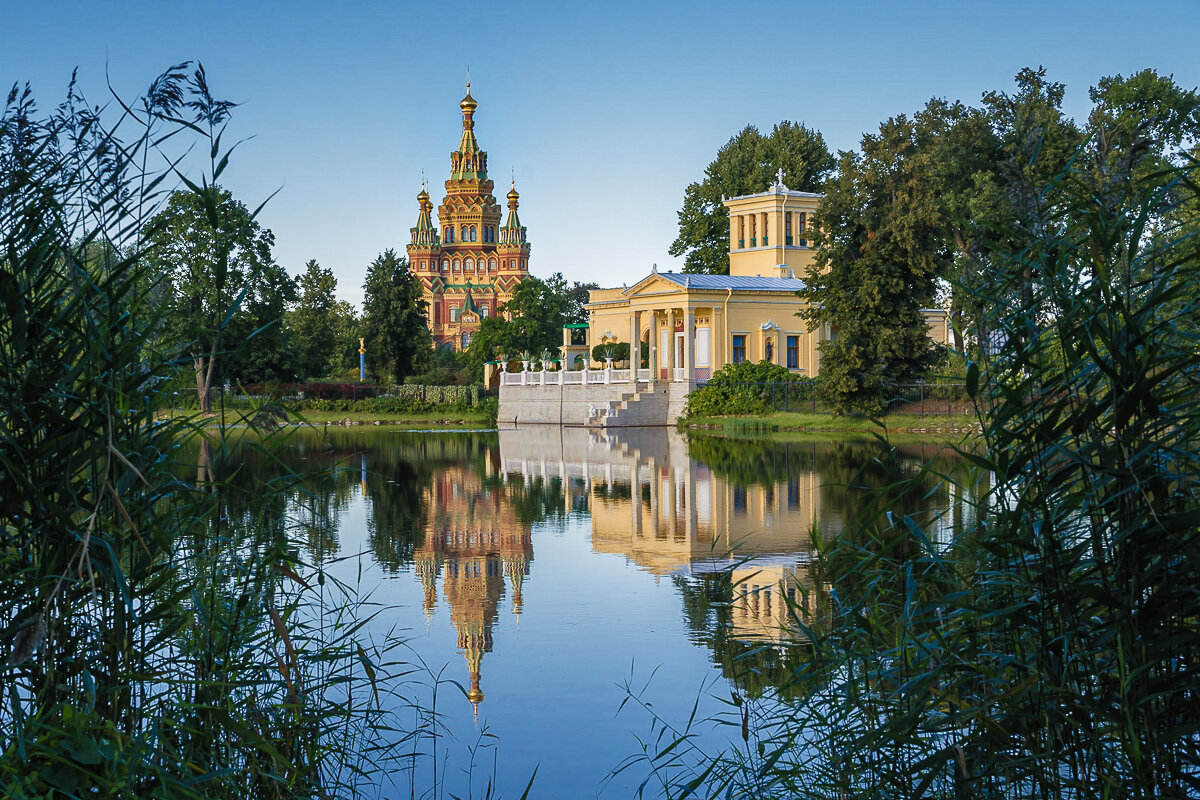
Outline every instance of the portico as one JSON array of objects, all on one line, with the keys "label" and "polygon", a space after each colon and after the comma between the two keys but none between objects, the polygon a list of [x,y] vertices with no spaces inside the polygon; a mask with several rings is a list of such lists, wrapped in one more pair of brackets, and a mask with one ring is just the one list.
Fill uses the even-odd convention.
[{"label": "portico", "polygon": [[593,290],[589,307],[589,332],[597,344],[614,341],[639,343],[644,363],[638,365],[636,381],[704,383],[715,370],[731,362],[768,360],[799,374],[815,374],[822,331],[809,331],[805,322],[795,315],[801,304],[796,294],[804,282],[790,275],[779,277],[694,275],[655,271],[630,288]]}]

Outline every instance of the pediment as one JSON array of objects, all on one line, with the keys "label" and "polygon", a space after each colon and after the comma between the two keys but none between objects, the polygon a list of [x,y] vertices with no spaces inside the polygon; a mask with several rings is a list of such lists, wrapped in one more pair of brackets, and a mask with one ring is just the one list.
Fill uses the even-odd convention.
[{"label": "pediment", "polygon": [[686,290],[676,282],[663,277],[658,273],[652,273],[624,291],[624,295],[630,298],[645,295],[659,295],[665,293],[681,293]]}]

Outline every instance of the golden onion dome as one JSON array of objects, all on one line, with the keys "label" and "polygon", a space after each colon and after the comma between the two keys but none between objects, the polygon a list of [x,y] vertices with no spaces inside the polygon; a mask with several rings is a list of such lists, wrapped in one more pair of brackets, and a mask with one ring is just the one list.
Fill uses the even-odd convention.
[{"label": "golden onion dome", "polygon": [[463,112],[474,111],[477,107],[477,103],[470,93],[470,87],[468,83],[466,96],[460,101],[460,107]]},{"label": "golden onion dome", "polygon": [[507,195],[507,198],[511,201],[515,201],[519,199],[519,194],[514,186]]}]

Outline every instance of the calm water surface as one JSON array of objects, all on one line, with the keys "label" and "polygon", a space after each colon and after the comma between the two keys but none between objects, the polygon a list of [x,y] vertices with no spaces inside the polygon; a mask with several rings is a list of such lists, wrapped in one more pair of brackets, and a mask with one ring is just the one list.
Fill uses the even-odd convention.
[{"label": "calm water surface", "polygon": [[[373,622],[375,634],[398,628],[428,672],[408,693],[429,708],[435,675],[440,677],[436,706],[449,736],[437,744],[447,791],[466,792],[472,745],[478,745],[471,787],[477,796],[493,778],[506,796],[518,797],[535,766],[540,765],[532,797],[628,797],[647,773],[640,764],[605,784],[605,779],[650,733],[650,714],[633,702],[617,713],[630,688],[661,717],[683,724],[697,702],[700,717],[720,714],[732,692],[771,693],[803,655],[803,647],[788,647],[788,602],[813,609],[825,600],[824,587],[811,554],[811,529],[836,537],[852,513],[857,494],[844,486],[882,450],[869,442],[775,443],[763,440],[686,439],[673,431],[647,429],[599,435],[573,429],[531,428],[484,433],[418,433],[362,428],[298,435],[284,448],[283,461],[300,470],[328,467],[334,472],[308,486],[299,545],[307,561],[326,563],[332,574],[370,594],[385,609]],[[941,517],[931,525],[936,534],[962,522],[956,496],[932,479],[924,508]],[[914,471],[931,458],[951,459],[943,447],[916,445],[902,450],[903,463]],[[729,729],[706,724],[699,743],[718,748]],[[408,776],[381,790],[384,796],[409,796]],[[426,765],[416,772],[416,794],[427,788],[432,772]],[[270,472],[268,463],[250,461],[246,468]]]}]

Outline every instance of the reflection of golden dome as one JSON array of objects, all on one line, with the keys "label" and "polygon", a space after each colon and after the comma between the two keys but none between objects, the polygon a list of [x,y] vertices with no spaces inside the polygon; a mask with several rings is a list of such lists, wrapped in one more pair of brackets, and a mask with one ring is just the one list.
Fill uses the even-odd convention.
[{"label": "reflection of golden dome", "polygon": [[476,705],[485,699],[484,693],[479,688],[472,688],[467,694],[469,701]]}]

